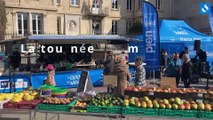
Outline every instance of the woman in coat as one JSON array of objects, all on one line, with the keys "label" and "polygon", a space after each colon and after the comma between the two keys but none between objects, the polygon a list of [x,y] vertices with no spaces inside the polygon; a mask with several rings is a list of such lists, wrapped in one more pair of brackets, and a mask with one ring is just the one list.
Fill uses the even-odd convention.
[{"label": "woman in coat", "polygon": [[119,57],[118,59],[118,63],[114,65],[113,70],[113,75],[117,75],[117,87],[114,92],[116,94],[114,95],[120,96],[124,96],[124,91],[128,84],[128,81],[130,81],[131,77],[130,73],[128,68],[129,68],[127,64],[126,65],[126,61],[123,58]]},{"label": "woman in coat", "polygon": [[183,56],[182,61],[183,59],[182,72],[181,78],[183,82],[184,80],[184,86],[185,88],[189,88],[190,86],[190,77],[191,79],[193,65],[190,59],[188,54],[185,53]]}]

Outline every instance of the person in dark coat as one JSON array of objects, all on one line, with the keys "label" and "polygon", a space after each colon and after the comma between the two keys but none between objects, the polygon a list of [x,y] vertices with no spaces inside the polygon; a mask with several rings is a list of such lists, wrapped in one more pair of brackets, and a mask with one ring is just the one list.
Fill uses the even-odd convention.
[{"label": "person in dark coat", "polygon": [[118,58],[118,63],[114,65],[113,70],[113,75],[117,75],[117,86],[114,91],[114,94],[117,96],[122,96],[120,97],[124,96],[124,91],[125,89],[128,85],[128,81],[130,81],[131,77],[130,73],[128,67],[129,69],[128,65],[127,65],[125,60],[121,57]]},{"label": "person in dark coat", "polygon": [[21,56],[18,48],[14,48],[16,49],[13,51],[12,59],[11,62],[12,60],[12,65],[14,70],[17,71],[18,67],[19,68],[21,61]]},{"label": "person in dark coat", "polygon": [[114,57],[113,53],[110,51],[107,53],[107,58],[105,62],[103,64],[104,66],[104,70],[103,74],[106,75],[111,75],[113,70],[113,65],[115,64]]},{"label": "person in dark coat", "polygon": [[185,88],[189,88],[190,86],[190,77],[191,79],[193,65],[190,59],[188,54],[184,54],[182,60],[183,60],[182,71],[181,79],[184,81],[184,86]]}]

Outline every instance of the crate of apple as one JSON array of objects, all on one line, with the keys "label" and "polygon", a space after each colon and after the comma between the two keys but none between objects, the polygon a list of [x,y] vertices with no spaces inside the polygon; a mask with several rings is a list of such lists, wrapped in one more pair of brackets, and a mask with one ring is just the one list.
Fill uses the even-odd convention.
[{"label": "crate of apple", "polygon": [[139,97],[139,93],[140,89],[141,88],[133,86],[129,86],[125,88],[124,94],[129,96],[132,97]]}]

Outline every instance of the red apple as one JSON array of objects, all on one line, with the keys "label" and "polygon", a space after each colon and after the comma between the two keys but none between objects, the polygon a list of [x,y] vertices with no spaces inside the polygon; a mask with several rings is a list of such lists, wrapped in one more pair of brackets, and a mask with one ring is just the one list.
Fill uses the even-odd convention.
[{"label": "red apple", "polygon": [[183,110],[185,109],[185,106],[183,104],[179,104],[178,107],[178,109]]},{"label": "red apple", "polygon": [[125,89],[128,91],[132,91],[133,90],[131,86],[129,86]]},{"label": "red apple", "polygon": [[191,109],[191,105],[189,103],[185,103],[184,105],[186,110],[190,110]]},{"label": "red apple", "polygon": [[143,92],[147,91],[146,90],[146,89],[142,87],[140,90]]},{"label": "red apple", "polygon": [[135,88],[134,86],[133,91],[138,92],[139,90],[136,86]]}]

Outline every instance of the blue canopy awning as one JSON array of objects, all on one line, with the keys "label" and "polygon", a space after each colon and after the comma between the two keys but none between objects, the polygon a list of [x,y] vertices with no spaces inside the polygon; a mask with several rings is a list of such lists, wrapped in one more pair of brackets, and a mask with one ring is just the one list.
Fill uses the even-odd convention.
[{"label": "blue canopy awning", "polygon": [[[160,30],[160,42],[178,42],[183,41],[181,42],[188,41],[200,40],[203,41],[212,41],[213,39],[213,37],[209,36],[206,35],[197,31],[192,28],[182,20],[161,20],[159,26]],[[137,36],[133,39],[143,40],[143,35],[138,35],[140,36]]]},{"label": "blue canopy awning", "polygon": [[192,41],[196,40],[207,41],[211,41],[211,37],[208,36],[197,31],[192,28],[182,20],[162,20],[160,23],[160,41],[162,42],[175,41],[173,42],[186,41]]}]

